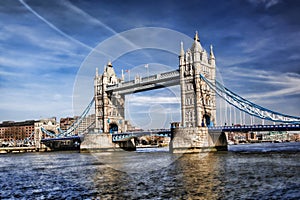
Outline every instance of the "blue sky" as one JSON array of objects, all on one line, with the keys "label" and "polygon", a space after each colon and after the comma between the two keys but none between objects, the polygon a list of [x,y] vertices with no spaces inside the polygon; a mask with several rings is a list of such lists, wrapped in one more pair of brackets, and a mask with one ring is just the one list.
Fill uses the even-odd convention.
[{"label": "blue sky", "polygon": [[[223,1],[219,0],[201,1],[115,1],[84,1],[74,0],[66,1],[54,0],[50,1],[34,0],[1,0],[0,5],[0,121],[11,120],[17,121],[21,120],[45,118],[54,116],[65,117],[80,113],[80,109],[92,99],[87,95],[93,92],[93,88],[86,88],[88,94],[78,94],[76,83],[81,76],[84,67],[88,65],[87,60],[93,49],[98,45],[121,33],[132,29],[148,27],[160,27],[176,31],[191,37],[198,31],[202,46],[208,50],[211,43],[213,45],[218,67],[225,85],[237,93],[258,104],[276,111],[291,115],[300,116],[299,104],[300,96],[300,26],[299,22],[300,14],[300,2],[291,0],[237,0]],[[136,121],[136,125],[142,126],[147,125],[149,120],[155,121],[160,118],[167,123],[171,120],[168,114],[159,114],[155,117],[150,116],[162,110],[166,113],[172,113],[172,120],[179,120],[178,100],[173,95],[179,89],[172,89],[159,92],[159,101],[153,102],[153,93],[142,93],[128,97],[130,112],[128,116]],[[134,70],[146,63],[156,63],[148,66],[151,74],[160,69],[167,70],[177,68],[178,64],[177,56],[161,50],[145,49],[139,49],[121,56],[113,62],[116,71],[119,75],[122,69],[132,69],[132,78],[135,73],[142,73]],[[180,46],[177,39],[167,37],[160,45],[174,44]],[[102,62],[106,61],[106,57],[102,57],[99,52],[99,71],[104,68]],[[141,103],[148,102],[149,106],[139,115]],[[134,36],[147,40],[153,39],[148,34]],[[85,77],[90,84],[93,80],[93,74],[89,73]],[[74,100],[77,94],[82,97],[84,102]],[[160,122],[153,122],[157,127],[162,126]],[[185,49],[189,48],[191,44],[185,44]],[[140,45],[131,43],[127,45]]]}]

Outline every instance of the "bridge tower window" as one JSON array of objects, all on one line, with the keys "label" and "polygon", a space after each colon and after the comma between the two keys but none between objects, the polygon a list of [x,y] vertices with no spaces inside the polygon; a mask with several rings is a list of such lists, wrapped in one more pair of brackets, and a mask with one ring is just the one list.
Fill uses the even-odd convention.
[{"label": "bridge tower window", "polygon": [[210,126],[211,122],[210,116],[207,114],[206,114],[203,116],[204,122],[207,127]]}]

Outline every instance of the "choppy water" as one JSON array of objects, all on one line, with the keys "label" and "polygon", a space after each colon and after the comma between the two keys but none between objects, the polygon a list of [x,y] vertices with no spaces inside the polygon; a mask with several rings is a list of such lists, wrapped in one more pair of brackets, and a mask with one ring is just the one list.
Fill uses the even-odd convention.
[{"label": "choppy water", "polygon": [[[300,199],[300,143],[286,143],[282,144],[268,144],[238,145],[230,146],[230,152],[199,154],[184,155],[178,158],[165,152],[148,152],[158,150],[152,149],[142,149],[135,153],[128,154],[116,153],[90,154],[82,154],[74,152],[61,152],[14,154],[0,155],[0,199]],[[167,160],[175,160],[170,164],[165,166],[162,164],[158,170],[152,171],[160,160]],[[141,169],[141,165],[144,170],[120,171],[117,166],[129,165],[134,169]],[[151,162],[156,155],[155,162]]]}]

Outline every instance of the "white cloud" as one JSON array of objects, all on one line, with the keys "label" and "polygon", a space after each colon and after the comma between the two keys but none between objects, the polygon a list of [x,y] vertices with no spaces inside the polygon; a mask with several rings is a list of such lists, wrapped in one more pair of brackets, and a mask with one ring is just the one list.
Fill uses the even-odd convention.
[{"label": "white cloud", "polygon": [[93,50],[93,48],[86,44],[76,39],[68,34],[67,34],[60,29],[56,27],[53,23],[49,22],[48,20],[43,17],[29,6],[29,5],[22,0],[19,0],[19,2],[33,14],[45,23],[51,28],[56,31],[63,36],[67,38],[71,41],[84,47],[88,49]]},{"label": "white cloud", "polygon": [[[51,70],[55,68],[76,67],[79,67],[80,63],[78,63],[83,57],[79,48],[71,42],[66,40],[60,36],[55,35],[48,32],[38,25],[32,28],[27,26],[15,24],[13,25],[8,25],[3,28],[0,32],[11,36],[5,40],[0,41],[0,43],[5,44],[1,48],[0,63],[0,65],[10,68],[29,68],[38,69],[42,66],[44,67],[43,70],[47,69]],[[66,63],[66,58],[71,57],[73,58],[69,59]],[[6,46],[9,42],[13,43],[9,46]]]},{"label": "white cloud", "polygon": [[88,22],[90,26],[94,26],[95,25],[101,26],[110,31],[111,33],[116,34],[118,33],[113,29],[102,22],[100,20],[93,17],[87,13],[70,2],[68,1],[63,1],[62,3],[68,11],[69,14],[73,15],[73,14],[77,16],[80,15],[87,24]]},{"label": "white cloud", "polygon": [[280,0],[249,0],[247,1],[256,6],[261,5],[262,5],[267,9],[275,5],[280,3],[282,1]]},{"label": "white cloud", "polygon": [[258,50],[262,50],[264,48],[269,44],[272,43],[272,39],[270,38],[257,38],[257,37],[255,38],[246,40],[240,43],[239,46],[243,49],[243,53],[248,53],[257,52]]},{"label": "white cloud", "polygon": [[74,50],[79,45],[74,45],[74,43],[70,41],[65,40],[63,37],[59,36],[56,35],[51,32],[50,32],[41,25],[37,24],[33,27],[18,24],[14,24],[12,25],[5,25],[1,32],[3,34],[9,35],[10,36],[5,38],[7,39],[2,39],[3,42],[6,42],[8,40],[15,41],[19,41],[23,43],[24,44],[30,45],[33,47],[38,47],[47,50],[55,51],[59,51],[63,53],[69,53],[73,54],[74,53],[70,50]]},{"label": "white cloud", "polygon": [[[20,73],[16,72],[4,71],[6,70],[0,69],[0,76],[13,77],[22,77],[22,75]],[[0,57],[0,61],[1,63],[1,59]]]}]

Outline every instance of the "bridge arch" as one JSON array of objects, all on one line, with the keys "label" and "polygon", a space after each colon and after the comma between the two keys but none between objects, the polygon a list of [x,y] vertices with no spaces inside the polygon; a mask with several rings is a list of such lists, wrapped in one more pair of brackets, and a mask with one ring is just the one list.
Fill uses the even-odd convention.
[{"label": "bridge arch", "polygon": [[208,127],[212,126],[213,121],[212,123],[211,119],[211,115],[207,113],[206,112],[203,116],[203,119],[202,126]]},{"label": "bridge arch", "polygon": [[118,127],[117,123],[113,122],[112,121],[109,125],[109,133],[113,133],[118,132],[119,127]]}]

